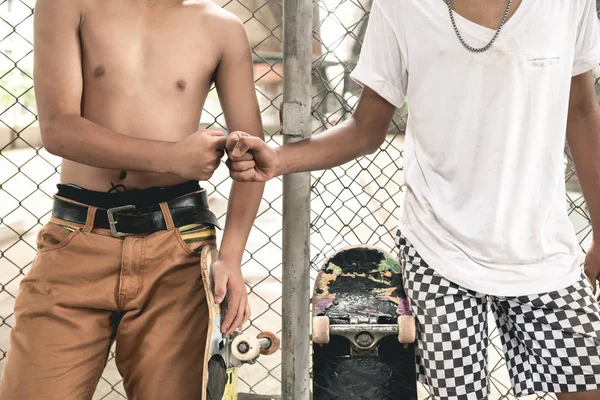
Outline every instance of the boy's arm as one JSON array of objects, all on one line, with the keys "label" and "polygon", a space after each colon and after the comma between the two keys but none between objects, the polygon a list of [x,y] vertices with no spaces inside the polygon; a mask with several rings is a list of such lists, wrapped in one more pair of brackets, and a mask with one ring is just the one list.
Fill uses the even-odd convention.
[{"label": "boy's arm", "polygon": [[[365,86],[356,110],[351,118],[324,132],[305,140],[275,148],[271,148],[260,139],[235,135],[229,138],[227,145],[229,155],[235,161],[230,164],[230,173],[233,178],[239,181],[266,181],[276,176],[300,172],[332,168],[345,163],[360,156],[375,152],[384,141],[395,111],[396,107],[372,90]],[[248,152],[254,157],[255,165],[244,162],[238,162],[238,157],[245,157]]]},{"label": "boy's arm", "polygon": [[[245,285],[241,273],[241,263],[245,247],[262,198],[264,183],[247,183],[233,182],[230,193],[225,227],[218,260],[215,269],[220,272],[215,278],[215,295],[217,301],[222,300],[224,295],[228,292],[229,312],[223,324],[223,332],[228,333],[245,322],[250,316]],[[263,139],[263,130],[254,82],[252,56],[247,36],[243,24],[234,16],[227,16],[222,32],[224,45],[221,60],[216,73],[215,83],[229,132],[243,130],[256,137]],[[230,280],[225,283],[225,278]]]},{"label": "boy's arm", "polygon": [[[82,117],[81,108],[83,85],[80,28],[82,17],[79,7],[80,2],[71,0],[44,0],[36,4],[34,19],[34,83],[40,128],[44,145],[49,152],[69,160],[100,168],[133,170],[177,174],[189,179],[205,180],[213,173],[212,164],[218,164],[216,148],[224,148],[225,137],[215,132],[199,132],[176,144],[168,142],[135,138],[105,128]],[[183,159],[191,162],[171,162]]]},{"label": "boy's arm", "polygon": [[307,140],[294,143],[278,149],[278,161],[276,174],[281,175],[298,172],[327,169],[343,164],[361,156],[373,153],[378,150],[384,141],[395,112],[396,107],[368,87],[364,87],[362,94],[356,109],[351,118],[337,126]]},{"label": "boy's arm", "polygon": [[591,71],[572,78],[567,129],[567,139],[587,206],[591,217],[593,233],[593,244],[586,257],[585,264],[585,273],[596,288],[596,282],[600,277],[600,236],[600,108],[596,97],[593,77]]}]

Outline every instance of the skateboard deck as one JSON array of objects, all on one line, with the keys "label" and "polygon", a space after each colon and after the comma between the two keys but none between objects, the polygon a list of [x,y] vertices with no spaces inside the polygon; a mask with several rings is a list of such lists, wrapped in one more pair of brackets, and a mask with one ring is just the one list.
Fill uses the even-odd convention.
[{"label": "skateboard deck", "polygon": [[221,324],[227,312],[227,298],[219,305],[215,304],[213,291],[214,285],[211,268],[218,255],[217,249],[211,245],[202,247],[201,256],[201,264],[204,287],[210,289],[205,291],[208,304],[209,318],[203,374],[203,400],[237,400],[237,379],[239,367],[245,364],[253,364],[260,354],[267,355],[274,353],[279,349],[280,342],[278,337],[273,333],[266,331],[262,332],[256,337],[243,334],[239,329],[227,338],[221,334]]},{"label": "skateboard deck", "polygon": [[397,400],[417,400],[417,392],[414,353],[415,325],[403,287],[400,266],[392,256],[377,248],[368,246],[355,246],[342,249],[327,259],[317,275],[312,301],[313,315],[312,337],[313,341],[313,396],[319,400],[342,399]]}]

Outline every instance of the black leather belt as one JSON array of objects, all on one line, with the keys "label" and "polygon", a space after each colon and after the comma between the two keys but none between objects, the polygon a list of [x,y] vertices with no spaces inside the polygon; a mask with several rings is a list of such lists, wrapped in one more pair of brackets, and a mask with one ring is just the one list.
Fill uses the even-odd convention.
[{"label": "black leather belt", "polygon": [[[127,205],[106,209],[97,209],[95,215],[94,228],[110,229],[113,236],[118,237],[134,234],[148,234],[166,229],[166,223],[160,207],[159,204],[137,208],[133,205]],[[210,211],[205,190],[180,197],[167,202],[175,227],[203,223],[212,225],[220,229],[216,216]],[[88,206],[77,204],[54,197],[54,202],[52,214],[56,218],[82,225],[86,225]]]}]

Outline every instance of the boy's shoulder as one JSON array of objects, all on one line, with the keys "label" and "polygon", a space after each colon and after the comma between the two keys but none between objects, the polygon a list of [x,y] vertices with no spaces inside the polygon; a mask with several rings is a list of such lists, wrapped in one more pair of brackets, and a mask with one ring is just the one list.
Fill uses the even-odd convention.
[{"label": "boy's shoulder", "polygon": [[229,28],[243,25],[240,19],[235,14],[208,0],[185,0],[183,6],[192,12],[197,13],[197,17],[202,19],[198,21],[208,25],[212,28]]},{"label": "boy's shoulder", "polygon": [[194,20],[201,27],[202,31],[210,37],[220,47],[230,46],[235,43],[239,43],[247,47],[248,41],[244,25],[240,19],[235,14],[208,0],[185,0],[184,5],[191,13],[195,13]]}]

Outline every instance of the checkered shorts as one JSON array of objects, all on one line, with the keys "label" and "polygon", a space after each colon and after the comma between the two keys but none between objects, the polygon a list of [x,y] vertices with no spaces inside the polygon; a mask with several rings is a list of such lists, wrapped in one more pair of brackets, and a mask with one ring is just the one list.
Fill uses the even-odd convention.
[{"label": "checkered shorts", "polygon": [[600,308],[593,295],[591,285],[585,275],[574,285],[561,290],[543,294],[512,297],[489,296],[463,288],[439,275],[422,260],[412,245],[398,232],[396,241],[400,251],[405,288],[417,321],[417,348],[416,352],[417,374],[420,381],[430,388],[436,399],[479,400],[488,395],[487,347],[488,343],[487,311],[490,304],[501,338],[515,396],[533,394],[537,392],[574,392],[600,389]]}]

